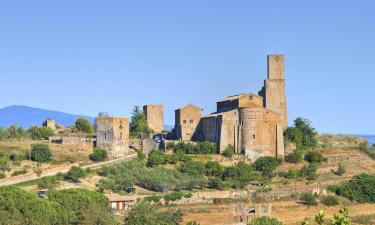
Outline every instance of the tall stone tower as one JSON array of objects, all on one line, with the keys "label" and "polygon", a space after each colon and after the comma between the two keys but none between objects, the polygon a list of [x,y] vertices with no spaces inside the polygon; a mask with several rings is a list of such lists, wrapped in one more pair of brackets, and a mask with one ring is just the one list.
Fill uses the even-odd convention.
[{"label": "tall stone tower", "polygon": [[268,55],[268,75],[264,85],[263,94],[264,99],[265,107],[270,110],[276,112],[280,114],[281,124],[283,130],[287,129],[288,123],[287,116],[286,95],[285,88],[284,65],[284,55]]},{"label": "tall stone tower", "polygon": [[152,130],[156,133],[161,133],[164,129],[164,110],[163,105],[144,105],[143,108],[144,113],[146,117],[148,126]]}]

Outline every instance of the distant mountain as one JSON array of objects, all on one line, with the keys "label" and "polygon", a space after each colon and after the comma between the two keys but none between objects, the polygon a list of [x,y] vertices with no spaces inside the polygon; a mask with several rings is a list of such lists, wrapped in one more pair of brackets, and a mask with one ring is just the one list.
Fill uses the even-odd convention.
[{"label": "distant mountain", "polygon": [[8,127],[15,124],[24,128],[28,128],[34,125],[41,125],[45,119],[50,118],[54,120],[58,123],[65,126],[69,126],[74,125],[76,119],[82,117],[86,118],[93,123],[95,121],[93,117],[78,115],[70,114],[57,111],[43,109],[24,106],[15,105],[0,109],[0,127]]}]

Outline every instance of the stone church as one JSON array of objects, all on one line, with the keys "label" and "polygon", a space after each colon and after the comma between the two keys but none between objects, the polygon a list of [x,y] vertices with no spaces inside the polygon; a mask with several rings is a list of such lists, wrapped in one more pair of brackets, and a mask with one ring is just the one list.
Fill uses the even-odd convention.
[{"label": "stone church", "polygon": [[[253,159],[263,156],[284,157],[284,151],[283,131],[287,128],[287,113],[285,87],[284,66],[284,55],[268,55],[268,75],[261,90],[257,94],[247,93],[230,96],[217,102],[217,108],[216,112],[200,118],[201,112],[199,107],[191,105],[176,110],[176,120],[175,131],[177,139],[186,140],[203,140],[217,143],[218,152],[222,152],[231,144],[234,148],[236,153],[242,153]],[[181,111],[194,111],[194,120],[189,113],[181,113]],[[199,119],[199,123],[195,122]],[[187,127],[187,129],[182,128]]]}]

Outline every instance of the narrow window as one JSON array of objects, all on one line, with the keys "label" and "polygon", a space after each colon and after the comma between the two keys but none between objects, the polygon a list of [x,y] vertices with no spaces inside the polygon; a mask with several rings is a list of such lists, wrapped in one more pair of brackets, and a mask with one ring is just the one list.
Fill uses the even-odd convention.
[{"label": "narrow window", "polygon": [[185,125],[187,121],[185,120],[183,120],[183,122]]},{"label": "narrow window", "polygon": [[253,136],[253,139],[255,139],[256,135],[255,137],[255,133]]},{"label": "narrow window", "polygon": [[190,120],[190,124],[193,124],[194,121],[192,120]]},{"label": "narrow window", "polygon": [[104,140],[107,140],[107,135],[108,134],[104,133]]}]

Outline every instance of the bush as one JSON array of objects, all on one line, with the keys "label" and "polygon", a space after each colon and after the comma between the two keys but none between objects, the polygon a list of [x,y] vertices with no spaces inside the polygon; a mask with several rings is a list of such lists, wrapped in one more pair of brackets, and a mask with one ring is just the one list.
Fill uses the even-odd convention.
[{"label": "bush", "polygon": [[339,205],[339,200],[334,196],[326,196],[328,197],[324,197],[322,200],[322,203],[327,206],[334,206]]},{"label": "bush", "polygon": [[318,175],[317,172],[317,168],[315,164],[313,163],[312,163],[307,166],[303,166],[300,171],[300,175],[301,177],[305,177],[309,180],[314,180],[316,179]]},{"label": "bush", "polygon": [[205,164],[202,163],[198,161],[188,161],[186,162],[181,164],[181,165],[178,169],[181,173],[185,173],[190,175],[193,176],[203,176],[205,173]]},{"label": "bush", "polygon": [[0,151],[0,170],[4,172],[6,171],[10,171],[11,167],[11,163],[10,158],[8,154],[2,153]]},{"label": "bush", "polygon": [[229,188],[228,183],[226,183],[221,179],[217,177],[212,177],[214,178],[210,178],[208,182],[208,187],[212,189],[214,189],[221,190],[221,191],[225,190]]},{"label": "bush", "polygon": [[70,180],[72,180],[76,182],[79,181],[80,178],[82,178],[86,177],[87,173],[85,172],[87,171],[79,167],[73,166],[68,172],[66,176],[65,175],[65,179]]},{"label": "bush", "polygon": [[21,169],[23,170],[18,170],[14,171],[11,175],[13,177],[21,175],[27,174],[28,171],[25,169]]},{"label": "bush", "polygon": [[210,161],[206,163],[205,166],[206,175],[208,176],[212,176],[221,177],[224,171],[224,168],[219,162],[215,161]]},{"label": "bush", "polygon": [[52,154],[50,149],[48,145],[46,144],[33,144],[32,146],[31,159],[34,161],[39,162],[41,163],[50,161]]},{"label": "bush", "polygon": [[264,216],[262,217],[258,217],[253,219],[248,225],[283,225],[283,223],[279,222],[276,218],[266,217],[268,216]]},{"label": "bush", "polygon": [[320,163],[324,161],[325,161],[325,159],[321,153],[315,151],[311,151],[309,152],[305,155],[304,159],[310,163]]},{"label": "bush", "polygon": [[262,157],[258,158],[255,162],[256,170],[263,173],[262,174],[262,175],[267,177],[270,178],[272,177],[274,171],[280,163],[276,158],[268,156],[264,157]]},{"label": "bush", "polygon": [[143,161],[147,158],[146,157],[145,153],[141,150],[137,152],[137,160]]},{"label": "bush", "polygon": [[336,170],[336,175],[341,176],[343,176],[345,174],[346,170],[346,167],[345,166],[341,161],[338,165],[337,172]]},{"label": "bush", "polygon": [[260,172],[255,171],[255,166],[252,164],[247,164],[244,162],[239,162],[236,166],[232,167],[226,167],[222,176],[225,182],[231,183],[231,187],[234,188],[241,189],[243,188],[252,181],[262,179],[259,173]]},{"label": "bush", "polygon": [[51,177],[45,177],[39,180],[37,186],[38,184],[38,189],[46,189],[51,190],[57,187],[58,183],[58,181],[61,179],[57,176],[53,176]]},{"label": "bush", "polygon": [[232,158],[234,154],[234,147],[232,145],[228,145],[226,149],[224,150],[223,155],[228,158]]},{"label": "bush", "polygon": [[149,155],[147,165],[148,167],[152,167],[160,165],[168,163],[167,162],[167,158],[166,153],[158,150],[152,150]]},{"label": "bush", "polygon": [[289,163],[297,163],[302,161],[302,155],[301,151],[297,151],[296,149],[296,151],[285,156],[285,161]]},{"label": "bush", "polygon": [[2,172],[0,172],[0,179],[2,179],[6,178],[5,174]]},{"label": "bush", "polygon": [[286,141],[286,142],[290,141],[295,142],[298,150],[313,149],[317,146],[317,141],[316,137],[317,133],[315,129],[311,126],[311,122],[309,120],[298,117],[298,118],[294,120],[294,126],[292,127],[287,128],[284,133],[284,137]]},{"label": "bush", "polygon": [[55,133],[52,128],[48,127],[43,127],[33,126],[27,131],[30,133],[30,137],[34,140],[45,140],[49,138],[50,137],[55,135]]},{"label": "bush", "polygon": [[311,193],[303,193],[300,199],[302,201],[307,205],[315,206],[319,203],[317,203],[315,195]]},{"label": "bush", "polygon": [[216,144],[211,142],[203,141],[205,142],[198,142],[197,144],[181,142],[177,143],[174,147],[174,150],[175,152],[180,151],[184,152],[186,154],[216,154],[217,151]]},{"label": "bush", "polygon": [[337,195],[345,197],[353,201],[356,201],[362,203],[375,203],[375,175],[363,174],[355,176],[348,182],[346,182],[340,185],[333,185],[328,187],[329,190],[336,193]]},{"label": "bush", "polygon": [[103,160],[107,159],[108,155],[107,151],[105,149],[99,148],[94,148],[93,153],[89,156],[92,161],[105,161]]},{"label": "bush", "polygon": [[80,131],[90,134],[94,132],[94,129],[92,125],[89,120],[88,120],[85,118],[80,118],[76,120],[75,124],[75,128],[79,131]]}]

